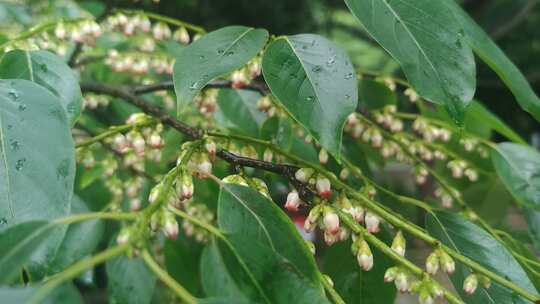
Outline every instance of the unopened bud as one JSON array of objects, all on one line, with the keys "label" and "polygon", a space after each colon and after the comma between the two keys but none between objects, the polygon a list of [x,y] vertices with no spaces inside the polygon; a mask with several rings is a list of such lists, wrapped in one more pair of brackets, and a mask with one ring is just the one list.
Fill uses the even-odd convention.
[{"label": "unopened bud", "polygon": [[188,44],[190,40],[190,37],[188,32],[186,28],[182,27],[181,27],[175,31],[174,35],[174,39],[180,43],[184,44]]},{"label": "unopened bud", "polygon": [[394,281],[399,271],[397,270],[400,270],[396,267],[392,267],[387,269],[384,275],[384,281],[388,283]]},{"label": "unopened bud", "polygon": [[325,165],[328,163],[328,159],[329,157],[327,151],[325,149],[321,149],[319,153],[319,160],[320,164]]},{"label": "unopened bud", "polygon": [[130,211],[136,211],[140,210],[141,206],[141,200],[139,198],[135,198],[130,201]]},{"label": "unopened bud", "polygon": [[307,183],[312,176],[314,172],[314,169],[308,168],[302,168],[295,172],[295,178],[299,181],[303,183]]},{"label": "unopened bud", "polygon": [[211,159],[215,158],[215,156],[217,152],[217,146],[215,142],[213,140],[207,139],[205,142],[205,148],[209,155],[210,155]]},{"label": "unopened bud", "polygon": [[372,269],[373,265],[373,255],[371,251],[369,246],[365,240],[361,240],[359,245],[359,249],[357,255],[357,261],[360,266],[364,271],[368,271]]},{"label": "unopened bud", "polygon": [[243,186],[248,186],[247,182],[246,181],[242,176],[238,175],[230,175],[226,177],[221,180],[225,183],[242,185]]},{"label": "unopened bud", "polygon": [[304,229],[308,232],[312,232],[315,228],[318,221],[322,212],[322,207],[321,205],[317,205],[311,209],[308,216],[305,221],[304,224]]},{"label": "unopened bud", "polygon": [[470,295],[474,293],[476,290],[478,286],[478,278],[476,274],[469,274],[464,281],[463,288],[464,292]]},{"label": "unopened bud", "polygon": [[430,292],[426,290],[422,290],[419,294],[419,303],[422,304],[433,304],[434,302],[434,300]]},{"label": "unopened bud", "polygon": [[232,72],[231,79],[232,83],[232,87],[236,89],[239,89],[247,85],[248,81],[246,76],[244,72],[240,70],[239,70]]},{"label": "unopened bud", "polygon": [[140,156],[144,155],[145,149],[145,141],[143,137],[139,134],[138,134],[131,140],[131,144],[135,153],[139,156]]},{"label": "unopened bud", "polygon": [[335,243],[339,240],[339,233],[334,233],[336,234],[331,233],[326,230],[324,232],[324,237],[325,243],[329,246],[333,245]]},{"label": "unopened bud", "polygon": [[404,293],[409,291],[410,285],[407,273],[406,273],[402,271],[396,275],[394,282],[396,287],[400,292]]},{"label": "unopened bud", "polygon": [[439,254],[440,264],[442,268],[446,273],[451,274],[455,271],[455,263],[451,256],[449,255],[445,252],[441,250],[440,249]]},{"label": "unopened bud", "polygon": [[268,149],[265,149],[263,156],[263,160],[267,162],[272,162],[273,158],[273,153],[271,149],[267,148]]},{"label": "unopened bud", "polygon": [[156,203],[158,199],[161,195],[164,190],[163,187],[164,187],[162,183],[160,183],[155,186],[154,186],[150,192],[148,199],[149,203],[151,204]]},{"label": "unopened bud", "polygon": [[129,148],[129,144],[126,138],[123,134],[117,134],[113,139],[113,144],[118,151],[122,153],[123,153],[127,152]]},{"label": "unopened bud", "polygon": [[339,232],[340,228],[340,223],[338,215],[331,209],[327,208],[325,211],[323,219],[324,228],[328,233],[332,234],[336,234]]},{"label": "unopened bud", "polygon": [[349,177],[350,173],[350,172],[347,168],[343,168],[340,172],[339,176],[341,180],[345,180]]},{"label": "unopened bud", "polygon": [[131,236],[131,232],[129,228],[123,228],[119,233],[116,240],[117,244],[121,245],[124,244],[128,243],[129,240]]},{"label": "unopened bud", "polygon": [[427,257],[426,262],[426,269],[427,273],[431,275],[435,275],[437,272],[439,268],[439,257],[436,251],[434,251]]},{"label": "unopened bud", "polygon": [[174,214],[173,213],[169,211],[165,211],[163,221],[164,221],[163,226],[163,232],[168,239],[174,240],[177,238],[179,231],[179,227]]},{"label": "unopened bud", "polygon": [[405,254],[406,246],[406,241],[401,231],[401,230],[397,232],[397,233],[393,240],[391,248],[397,253],[402,256],[406,255]]},{"label": "unopened bud", "polygon": [[285,209],[292,212],[297,212],[298,210],[298,208],[302,202],[297,191],[292,191],[288,194],[287,199],[285,206]]},{"label": "unopened bud", "polygon": [[194,187],[193,180],[190,174],[185,173],[183,174],[182,174],[177,177],[176,186],[176,193],[179,199],[182,201],[188,200],[192,198],[194,191]]},{"label": "unopened bud", "polygon": [[316,184],[316,186],[319,196],[324,199],[328,199],[332,196],[331,187],[330,181],[327,178],[323,177],[317,177]]},{"label": "unopened bud", "polygon": [[379,228],[380,222],[380,217],[375,214],[369,211],[368,211],[365,216],[364,221],[365,221],[366,229],[371,233],[378,233],[380,230],[380,226]]}]

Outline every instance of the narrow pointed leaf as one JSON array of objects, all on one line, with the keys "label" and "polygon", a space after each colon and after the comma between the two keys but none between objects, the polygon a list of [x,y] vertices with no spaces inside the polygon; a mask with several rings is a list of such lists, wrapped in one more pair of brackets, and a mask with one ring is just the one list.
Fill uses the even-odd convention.
[{"label": "narrow pointed leaf", "polygon": [[[537,293],[526,273],[508,250],[484,230],[460,215],[444,212],[436,212],[427,216],[426,225],[428,232],[449,247],[479,263],[487,269],[504,277],[533,294]],[[466,295],[463,290],[463,283],[466,277],[471,273],[471,269],[463,264],[456,262],[456,269],[454,274],[449,278],[466,303],[473,304],[483,304],[487,303],[502,304],[531,303],[512,291],[494,282],[488,290],[479,285],[474,295]]]},{"label": "narrow pointed leaf", "polygon": [[411,84],[420,95],[433,102],[444,105],[446,109],[457,123],[463,123],[465,109],[473,97],[476,85],[474,56],[472,50],[466,42],[463,31],[458,19],[454,15],[448,4],[444,1],[422,0],[401,0],[397,1],[383,0],[344,0],[349,8],[372,37],[380,44],[398,61]]},{"label": "narrow pointed leaf", "polygon": [[47,51],[37,51],[13,50],[1,57],[0,62],[0,79],[24,79],[32,81],[46,88],[59,98],[63,108],[71,125],[75,123],[80,114],[82,105],[82,96],[77,77],[74,71],[59,57]]},{"label": "narrow pointed leaf", "polygon": [[540,153],[534,149],[528,146],[510,143],[500,143],[496,148],[492,149],[491,156],[493,164],[498,175],[508,190],[519,203],[531,209],[540,210]]},{"label": "narrow pointed leaf", "polygon": [[268,32],[263,29],[257,29],[241,26],[229,26],[204,35],[203,37],[182,49],[176,58],[173,75],[174,85],[177,98],[177,105],[179,110],[187,104],[191,102],[204,86],[213,79],[231,72],[241,67],[257,54],[264,46],[268,38]]},{"label": "narrow pointed leaf", "polygon": [[346,117],[356,109],[358,93],[356,73],[347,54],[334,44],[321,36],[310,34],[303,34],[292,36],[283,36],[273,41],[267,48],[263,57],[263,75],[272,92],[293,118],[297,121],[327,150],[339,161],[342,139],[342,132]]}]

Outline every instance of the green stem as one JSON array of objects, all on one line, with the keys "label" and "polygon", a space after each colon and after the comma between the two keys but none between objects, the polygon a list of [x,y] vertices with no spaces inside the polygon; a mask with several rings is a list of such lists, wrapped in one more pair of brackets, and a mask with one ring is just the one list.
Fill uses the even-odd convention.
[{"label": "green stem", "polygon": [[67,224],[67,225],[83,221],[103,219],[106,220],[113,220],[124,221],[122,220],[130,221],[134,220],[138,217],[135,213],[113,212],[114,213],[106,212],[92,212],[88,213],[77,214],[57,219],[54,222],[57,224]]},{"label": "green stem", "polygon": [[63,283],[74,278],[84,271],[106,261],[127,251],[129,247],[128,243],[118,246],[112,247],[94,256],[81,260],[59,273],[55,275],[45,282],[43,286],[39,288],[29,301],[29,303],[41,303],[50,292]]},{"label": "green stem", "polygon": [[139,128],[145,127],[156,123],[156,120],[152,119],[148,119],[144,121],[134,124],[127,124],[109,127],[107,130],[89,139],[77,144],[76,148],[86,147],[110,137],[120,133],[134,129]]},{"label": "green stem", "polygon": [[158,265],[146,248],[145,250],[143,250],[141,255],[143,259],[147,265],[165,285],[167,285],[184,303],[193,304],[197,303],[197,299],[192,295],[163,269]]},{"label": "green stem", "polygon": [[123,9],[119,9],[114,11],[124,13],[130,15],[137,14],[141,14],[147,16],[148,18],[163,22],[181,27],[184,27],[198,33],[202,34],[206,33],[205,29],[199,26],[194,25],[190,23],[180,20],[161,15],[154,13],[144,11],[136,10]]},{"label": "green stem", "polygon": [[322,273],[318,272],[320,281],[321,281],[327,293],[334,303],[339,304],[345,304],[345,302],[330,283],[327,278],[326,279]]}]

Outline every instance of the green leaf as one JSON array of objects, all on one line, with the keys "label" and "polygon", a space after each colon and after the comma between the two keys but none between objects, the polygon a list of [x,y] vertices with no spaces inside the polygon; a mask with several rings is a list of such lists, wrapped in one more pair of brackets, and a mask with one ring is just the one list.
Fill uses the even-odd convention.
[{"label": "green leaf", "polygon": [[526,144],[525,140],[503,121],[488,109],[479,102],[473,101],[471,104],[467,113],[467,119],[480,123],[489,127],[513,142],[522,144]]},{"label": "green leaf", "polygon": [[512,62],[484,31],[461,7],[452,0],[446,0],[450,7],[449,10],[453,11],[457,19],[463,28],[468,42],[478,57],[493,69],[512,92],[522,109],[528,112],[538,121],[540,121],[540,100],[531,87],[525,77]]},{"label": "green leaf", "polygon": [[46,88],[59,98],[71,125],[74,125],[81,112],[82,102],[82,96],[77,76],[63,60],[57,56],[47,51],[36,51],[14,50],[2,56],[0,63],[0,78],[5,79],[24,79],[32,81]]},{"label": "green leaf", "polygon": [[260,242],[266,245],[295,265],[301,273],[310,279],[313,283],[320,284],[318,270],[312,255],[298,231],[296,227],[284,212],[269,199],[251,188],[233,184],[224,184],[220,193],[218,204],[218,223],[220,228],[227,234],[241,234],[247,239]]},{"label": "green leaf", "polygon": [[503,183],[515,199],[522,205],[536,210],[540,210],[540,153],[534,149],[530,147],[522,145],[510,143],[500,143],[491,152],[491,158],[496,171]]},{"label": "green leaf", "polygon": [[456,122],[462,125],[465,109],[473,97],[476,85],[474,56],[472,51],[466,42],[460,22],[454,15],[449,5],[445,1],[422,0],[402,0],[398,1],[380,0],[371,1],[359,0],[345,0],[348,7],[359,20],[372,37],[388,51],[400,64],[410,83],[421,96],[435,103],[443,104]]},{"label": "green leaf", "polygon": [[[45,299],[40,302],[40,304],[80,304],[84,303],[81,295],[76,287],[71,283],[65,283],[55,288]],[[19,287],[0,286],[0,297],[4,303],[28,303],[32,298],[41,285],[31,285],[33,286]]]},{"label": "green leaf", "polygon": [[4,248],[0,252],[0,269],[2,269],[2,274],[0,277],[0,284],[6,284],[11,282],[20,274],[23,267],[31,258],[36,249],[47,239],[47,235],[51,232],[52,225],[45,221],[31,221],[15,225],[1,232],[0,233],[0,248]]},{"label": "green leaf", "polygon": [[[80,260],[89,255],[95,250],[102,238],[104,230],[104,222],[95,220],[93,221],[86,221],[70,225],[61,244],[56,253],[56,256],[50,266],[49,272],[50,274],[59,272],[79,260]],[[72,200],[72,207],[71,214],[77,214],[90,212],[90,210],[85,203],[79,197],[74,196]]]},{"label": "green leaf", "polygon": [[201,296],[203,295],[200,277],[201,275],[199,266],[203,247],[200,244],[181,233],[176,241],[166,240],[164,248],[165,263],[168,273],[177,281],[195,296]]},{"label": "green leaf", "polygon": [[[491,271],[502,276],[528,291],[536,294],[535,288],[520,265],[506,248],[485,231],[460,215],[443,212],[436,212],[427,216],[426,225],[428,232],[446,245],[467,257],[472,259]],[[485,289],[480,286],[474,294],[469,296],[464,293],[462,288],[464,279],[471,273],[471,269],[457,261],[455,273],[450,278],[455,288],[466,302],[472,304],[476,303],[480,304],[491,303],[501,304],[531,303],[520,297],[510,290],[494,282],[489,289]]]},{"label": "green leaf", "polygon": [[[0,231],[19,223],[34,220],[50,220],[68,215],[70,210],[75,171],[75,159],[74,146],[66,116],[58,98],[41,86],[29,81],[16,79],[18,80],[0,80],[0,185]],[[67,226],[58,226],[50,235],[45,246],[35,253],[30,269],[33,278],[38,278],[45,274],[44,266],[54,255],[65,234]]]},{"label": "green leaf", "polygon": [[265,115],[257,109],[256,105],[261,95],[256,92],[243,90],[221,89],[218,94],[217,100],[218,106],[218,111],[214,114],[219,127],[227,128],[246,135],[255,136],[255,137],[259,134],[259,130],[265,119]]},{"label": "green leaf", "polygon": [[[372,248],[375,263],[373,268],[368,272],[363,271],[359,266],[355,257],[351,252],[351,241],[340,242],[330,247],[325,250],[321,259],[322,267],[323,271],[332,278],[336,290],[342,297],[345,303],[355,304],[372,303],[394,303],[396,295],[396,288],[391,284],[382,284],[386,269],[393,266],[392,260],[375,248]],[[386,243],[392,243],[388,233],[383,231],[377,236],[382,238]]]},{"label": "green leaf", "polygon": [[273,41],[267,48],[264,54],[262,64],[264,77],[272,92],[294,119],[298,121],[317,141],[339,161],[343,128],[347,116],[355,110],[357,104],[358,92],[355,71],[346,53],[334,44],[321,36],[309,34],[303,34],[292,36],[283,36]]},{"label": "green leaf", "polygon": [[124,304],[150,304],[156,283],[156,278],[154,274],[146,265],[142,259],[138,258],[130,258],[126,256],[118,256],[106,262],[106,269],[108,281],[108,286],[109,300],[111,303]]},{"label": "green leaf", "polygon": [[397,104],[397,98],[396,94],[392,91],[385,85],[379,82],[373,80],[367,79],[362,79],[359,83],[359,104],[367,109],[374,110],[382,108],[387,105],[393,105]]},{"label": "green leaf", "polygon": [[191,102],[204,86],[213,79],[231,72],[241,67],[257,54],[264,46],[268,38],[268,32],[263,29],[257,29],[241,26],[230,26],[209,33],[181,50],[176,58],[173,75],[174,86],[177,97],[178,114],[181,108]]}]

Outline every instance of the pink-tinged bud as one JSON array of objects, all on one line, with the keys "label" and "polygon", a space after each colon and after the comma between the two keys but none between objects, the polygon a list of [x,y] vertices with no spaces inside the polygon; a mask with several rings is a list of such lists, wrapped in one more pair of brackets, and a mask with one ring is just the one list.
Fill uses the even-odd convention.
[{"label": "pink-tinged bud", "polygon": [[387,283],[394,281],[398,273],[398,268],[396,267],[392,267],[387,269],[384,275],[384,281]]},{"label": "pink-tinged bud", "polygon": [[287,199],[285,206],[285,209],[292,212],[297,212],[298,210],[298,208],[302,202],[297,191],[292,191],[288,194]]},{"label": "pink-tinged bud", "polygon": [[177,237],[179,232],[179,227],[174,215],[172,212],[166,211],[164,215],[164,218],[163,231],[166,237],[174,241]]},{"label": "pink-tinged bud", "polygon": [[272,103],[269,97],[268,96],[264,96],[260,98],[257,103],[257,109],[260,111],[265,112],[269,110],[272,105]]},{"label": "pink-tinged bud", "polygon": [[473,294],[476,290],[478,286],[478,278],[476,274],[470,274],[465,280],[463,286],[463,291],[469,295]]},{"label": "pink-tinged bud", "polygon": [[379,228],[380,222],[380,217],[375,214],[369,211],[367,211],[364,219],[366,228],[370,233],[378,233],[380,230],[380,226]]},{"label": "pink-tinged bud", "polygon": [[141,206],[141,200],[139,198],[135,198],[130,201],[130,211],[136,211],[140,210]]},{"label": "pink-tinged bud", "polygon": [[122,153],[124,153],[128,151],[129,149],[129,144],[126,138],[123,134],[117,134],[113,139],[113,144],[118,151]]},{"label": "pink-tinged bud", "polygon": [[325,242],[328,246],[330,246],[339,241],[339,233],[334,234],[330,233],[329,232],[325,230],[324,234],[324,238]]},{"label": "pink-tinged bud", "polygon": [[397,253],[402,256],[406,255],[405,254],[406,246],[406,241],[401,231],[401,230],[397,232],[397,233],[393,240],[391,248]]},{"label": "pink-tinged bud", "polygon": [[396,276],[394,282],[397,289],[399,291],[402,293],[408,292],[410,287],[410,285],[408,277],[406,273],[404,272],[399,272]]},{"label": "pink-tinged bud", "polygon": [[322,212],[322,207],[321,205],[317,205],[311,209],[308,216],[304,222],[304,229],[308,232],[313,232],[316,227],[318,221]]},{"label": "pink-tinged bud", "polygon": [[447,253],[443,251],[439,251],[439,257],[442,268],[446,273],[451,274],[455,271],[455,263],[453,259]]},{"label": "pink-tinged bud", "polygon": [[430,293],[428,291],[422,290],[419,295],[419,304],[433,304],[434,302],[434,300]]},{"label": "pink-tinged bud", "polygon": [[476,170],[469,168],[464,171],[465,176],[467,176],[469,180],[469,181],[474,182],[478,180],[478,174]]},{"label": "pink-tinged bud", "polygon": [[214,159],[217,152],[217,147],[216,143],[212,140],[206,140],[205,144],[205,148],[209,155],[211,159]]},{"label": "pink-tinged bud", "polygon": [[273,153],[271,149],[267,148],[268,149],[265,149],[263,156],[263,160],[267,162],[272,162],[273,158]]},{"label": "pink-tinged bud", "polygon": [[190,175],[186,173],[180,175],[177,179],[176,184],[176,193],[178,197],[181,201],[183,201],[191,199],[194,193],[194,186],[193,181],[191,175]]},{"label": "pink-tinged bud", "polygon": [[320,164],[325,165],[328,163],[328,159],[329,157],[327,151],[325,149],[321,149],[319,153],[319,158]]},{"label": "pink-tinged bud", "polygon": [[161,148],[163,145],[163,141],[161,137],[157,132],[153,132],[150,136],[148,142],[150,147],[155,148]]},{"label": "pink-tinged bud", "polygon": [[337,234],[340,230],[340,223],[338,215],[333,211],[331,209],[327,209],[325,212],[323,219],[323,223],[325,231],[331,234]]},{"label": "pink-tinged bud", "polygon": [[252,79],[256,78],[257,77],[261,74],[261,66],[260,61],[254,61],[256,62],[252,62],[249,66],[249,73]]},{"label": "pink-tinged bud", "polygon": [[425,265],[427,273],[431,275],[435,275],[438,271],[439,267],[439,258],[437,252],[435,252],[437,251],[433,252],[427,257],[426,261],[426,265]]},{"label": "pink-tinged bud", "polygon": [[116,242],[120,245],[128,243],[129,240],[131,236],[131,233],[129,229],[127,228],[125,228],[121,230],[117,237]]},{"label": "pink-tinged bud", "polygon": [[299,181],[303,183],[308,183],[314,172],[314,169],[308,168],[302,168],[295,172],[295,178]]},{"label": "pink-tinged bud", "polygon": [[65,39],[67,36],[67,32],[65,26],[61,23],[59,23],[56,27],[54,32],[56,37],[61,40]]},{"label": "pink-tinged bud", "polygon": [[143,137],[139,135],[132,139],[131,144],[135,153],[139,156],[140,156],[144,155],[145,149],[145,141]]},{"label": "pink-tinged bud", "polygon": [[158,184],[152,188],[149,195],[148,200],[150,204],[156,203],[158,199],[163,191],[163,185],[164,184],[160,183]]},{"label": "pink-tinged bud", "polygon": [[331,189],[331,184],[329,180],[327,178],[323,177],[318,177],[316,181],[316,186],[319,196],[324,199],[328,199],[330,198],[332,194]]},{"label": "pink-tinged bud", "polygon": [[359,245],[359,249],[357,255],[357,261],[360,266],[364,271],[368,271],[372,269],[374,263],[373,262],[373,256],[369,246],[365,240],[362,240]]},{"label": "pink-tinged bud", "polygon": [[359,121],[357,117],[356,113],[351,113],[347,118],[347,125],[352,126],[356,125]]},{"label": "pink-tinged bud", "polygon": [[238,70],[234,72],[233,73],[231,76],[232,87],[236,89],[239,89],[247,85],[248,81],[244,72],[239,70]]}]

